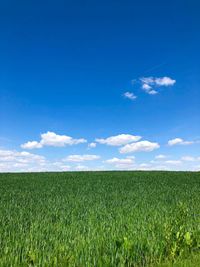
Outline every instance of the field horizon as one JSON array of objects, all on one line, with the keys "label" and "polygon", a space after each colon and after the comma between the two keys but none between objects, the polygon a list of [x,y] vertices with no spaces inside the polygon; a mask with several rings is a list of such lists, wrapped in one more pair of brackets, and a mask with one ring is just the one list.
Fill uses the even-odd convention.
[{"label": "field horizon", "polygon": [[27,174],[48,173],[84,173],[93,173],[97,172],[101,173],[106,172],[145,172],[149,173],[153,172],[168,173],[168,172],[175,173],[199,173],[200,171],[198,170],[193,171],[191,170],[159,170],[155,169],[149,170],[142,170],[138,169],[134,170],[130,170],[118,169],[120,170],[112,169],[114,170],[111,169],[107,170],[75,170],[69,171],[71,170],[63,171],[30,171],[18,172],[20,171],[14,172],[13,171],[7,172],[0,172],[0,174]]}]

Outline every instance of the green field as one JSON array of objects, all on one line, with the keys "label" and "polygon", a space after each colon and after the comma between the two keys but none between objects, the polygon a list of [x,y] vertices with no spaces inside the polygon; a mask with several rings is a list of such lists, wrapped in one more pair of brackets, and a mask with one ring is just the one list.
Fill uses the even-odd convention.
[{"label": "green field", "polygon": [[0,266],[10,267],[33,266],[68,266],[87,267],[100,266],[104,267],[111,266],[200,266],[200,206],[200,173],[180,172],[141,172],[83,172],[59,173],[0,174]]}]

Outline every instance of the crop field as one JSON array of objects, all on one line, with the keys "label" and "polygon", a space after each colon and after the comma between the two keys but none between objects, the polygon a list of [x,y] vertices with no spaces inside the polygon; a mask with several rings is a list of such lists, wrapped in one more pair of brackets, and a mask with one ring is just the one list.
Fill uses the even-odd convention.
[{"label": "crop field", "polygon": [[[87,267],[100,266],[104,267],[119,266],[200,266],[199,256],[200,252],[200,173],[180,172],[90,172],[46,173],[0,174],[0,266],[10,267],[33,266],[68,266]],[[194,265],[190,261],[193,257],[195,261]]]}]

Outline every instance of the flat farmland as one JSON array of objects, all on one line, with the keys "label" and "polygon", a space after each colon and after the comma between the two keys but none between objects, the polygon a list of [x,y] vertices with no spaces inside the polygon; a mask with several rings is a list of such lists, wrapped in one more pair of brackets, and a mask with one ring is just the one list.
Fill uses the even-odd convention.
[{"label": "flat farmland", "polygon": [[[46,173],[14,173],[0,174],[0,266],[6,267],[37,266],[70,266],[85,267],[100,266],[104,267],[113,266],[200,266],[199,256],[200,244],[200,172],[155,172],[129,171],[116,172],[80,172]],[[189,261],[194,258],[195,264]]]}]

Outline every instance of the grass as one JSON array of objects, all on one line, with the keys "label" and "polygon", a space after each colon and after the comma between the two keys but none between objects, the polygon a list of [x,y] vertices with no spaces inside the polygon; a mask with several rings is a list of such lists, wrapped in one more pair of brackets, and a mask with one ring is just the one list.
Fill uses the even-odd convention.
[{"label": "grass", "polygon": [[189,259],[177,259],[177,261],[175,262],[169,262],[162,264],[160,264],[156,267],[199,267],[200,265],[200,255],[192,254],[187,258]]},{"label": "grass", "polygon": [[0,174],[0,267],[43,266],[47,267],[54,266],[75,266],[79,267],[108,266],[160,266],[164,267],[173,266],[189,266],[193,267],[200,266],[200,173],[180,172],[76,172],[72,173],[46,173]]}]

